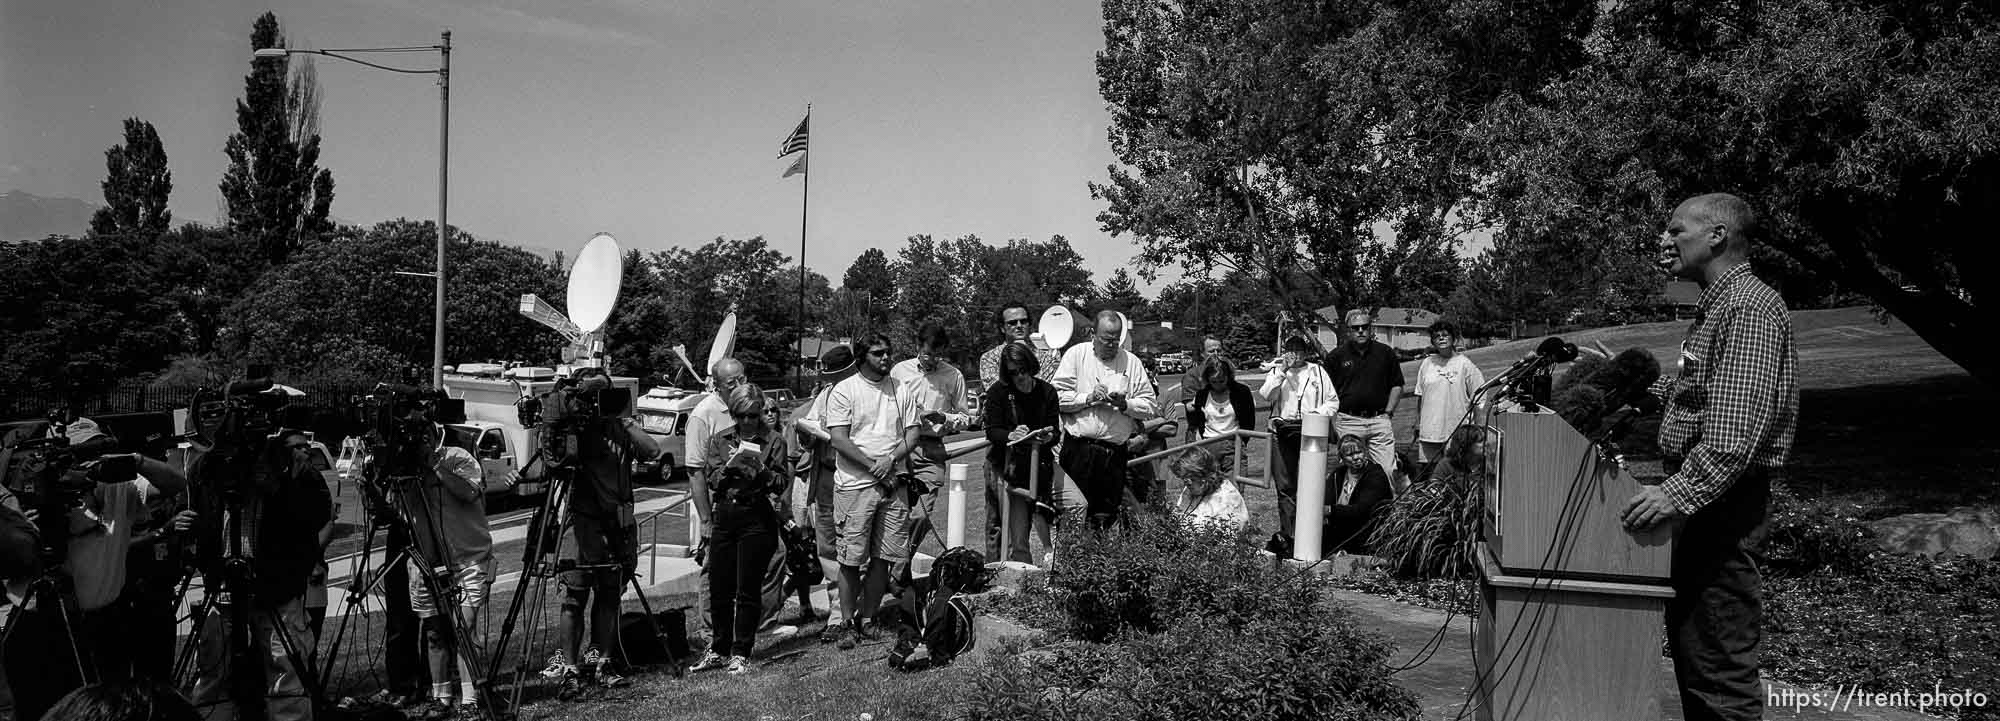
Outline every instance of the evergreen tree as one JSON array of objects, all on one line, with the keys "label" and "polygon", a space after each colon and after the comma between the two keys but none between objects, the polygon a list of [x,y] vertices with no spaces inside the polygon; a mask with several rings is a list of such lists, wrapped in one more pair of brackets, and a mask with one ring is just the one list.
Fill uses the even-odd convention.
[{"label": "evergreen tree", "polygon": [[[317,167],[320,141],[316,128],[317,92],[294,92],[294,85],[315,83],[306,69],[294,82],[288,82],[289,58],[253,58],[251,73],[245,77],[245,97],[237,102],[238,131],[226,140],[225,150],[230,162],[220,185],[232,231],[253,238],[270,262],[281,263],[305,241],[332,229],[328,219],[333,188],[331,172]],[[251,38],[253,50],[285,46],[282,30],[275,15],[268,12],[256,20]]]},{"label": "evergreen tree", "polygon": [[96,236],[129,235],[137,237],[153,237],[168,230],[171,218],[167,205],[172,186],[167,157],[157,131],[151,123],[134,118],[124,120],[124,144],[111,146],[106,152],[107,175],[101,186],[107,206],[94,212],[89,231]]}]

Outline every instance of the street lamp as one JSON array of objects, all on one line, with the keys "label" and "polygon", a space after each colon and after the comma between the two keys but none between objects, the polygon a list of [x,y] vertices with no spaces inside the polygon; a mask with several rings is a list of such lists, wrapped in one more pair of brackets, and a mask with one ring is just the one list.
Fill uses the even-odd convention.
[{"label": "street lamp", "polygon": [[[442,389],[442,371],[444,364],[445,304],[445,251],[447,230],[449,94],[451,32],[447,29],[441,33],[441,45],[404,47],[323,49],[263,48],[253,52],[253,58],[282,58],[294,54],[321,55],[393,72],[412,74],[436,74],[440,91],[440,107],[437,233],[435,267],[435,301],[432,376],[432,387]],[[347,55],[351,53],[403,53],[436,51],[440,53],[441,65],[436,70],[399,68],[379,64]]]}]

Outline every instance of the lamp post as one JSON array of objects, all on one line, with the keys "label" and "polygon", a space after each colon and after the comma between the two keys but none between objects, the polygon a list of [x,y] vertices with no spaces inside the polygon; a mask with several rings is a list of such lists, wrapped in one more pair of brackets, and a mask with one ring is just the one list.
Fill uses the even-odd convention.
[{"label": "lamp post", "polygon": [[[449,132],[449,91],[451,36],[450,29],[441,32],[441,45],[431,46],[325,49],[266,48],[255,50],[253,58],[282,58],[294,54],[322,55],[387,71],[409,74],[435,74],[439,80],[440,104],[437,234],[436,239],[434,276],[435,286],[433,354],[431,379],[433,388],[442,388],[442,369],[444,365],[445,301],[445,251],[447,235],[447,220]],[[347,55],[353,53],[402,53],[439,51],[441,60],[440,67],[434,70],[399,68],[379,64]]]}]

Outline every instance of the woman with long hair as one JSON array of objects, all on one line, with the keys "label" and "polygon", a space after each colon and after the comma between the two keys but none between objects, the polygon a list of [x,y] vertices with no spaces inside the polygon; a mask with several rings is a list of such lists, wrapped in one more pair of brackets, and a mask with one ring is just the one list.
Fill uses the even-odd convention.
[{"label": "woman with long hair", "polygon": [[[1240,430],[1256,428],[1256,402],[1252,390],[1246,385],[1235,380],[1234,366],[1226,360],[1217,359],[1203,364],[1200,369],[1201,387],[1191,393],[1188,408],[1187,440],[1197,440],[1220,436]],[[1233,474],[1235,470],[1234,450],[1231,446],[1218,443],[1207,447],[1216,455],[1217,465],[1224,474]]]},{"label": "woman with long hair", "polygon": [[[1038,465],[1042,494],[1038,501],[1051,506],[1054,471],[1053,454],[1058,402],[1054,387],[1040,378],[1041,364],[1032,347],[1019,341],[1004,346],[1000,355],[1000,379],[988,389],[982,406],[986,414],[986,434],[990,444],[988,460],[999,476],[988,485],[988,547],[990,558],[1032,563],[1029,534],[1036,502],[1012,491],[1029,488],[1031,471]],[[1007,503],[1008,545],[1004,557],[999,550],[1002,518],[1001,503]]]},{"label": "woman with long hair", "polygon": [[1240,490],[1220,466],[1216,455],[1204,447],[1195,446],[1173,458],[1169,468],[1183,485],[1173,504],[1173,512],[1191,526],[1220,524],[1232,534],[1241,533],[1249,519],[1246,502]]}]

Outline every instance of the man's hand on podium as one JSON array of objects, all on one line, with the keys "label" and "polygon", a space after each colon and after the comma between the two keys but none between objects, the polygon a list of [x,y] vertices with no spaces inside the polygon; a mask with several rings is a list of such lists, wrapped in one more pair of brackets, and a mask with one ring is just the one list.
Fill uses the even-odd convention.
[{"label": "man's hand on podium", "polygon": [[1662,523],[1678,519],[1683,516],[1674,502],[1658,485],[1642,486],[1639,492],[1629,500],[1621,514],[1623,525],[1630,531],[1648,531]]}]

